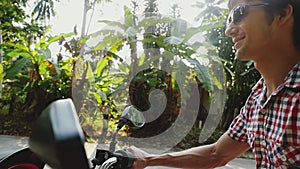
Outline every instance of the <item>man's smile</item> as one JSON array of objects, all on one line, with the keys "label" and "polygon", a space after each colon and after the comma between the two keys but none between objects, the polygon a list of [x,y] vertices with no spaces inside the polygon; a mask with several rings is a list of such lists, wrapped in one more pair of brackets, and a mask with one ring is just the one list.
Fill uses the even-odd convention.
[{"label": "man's smile", "polygon": [[239,37],[234,37],[232,40],[234,44],[234,47],[237,49],[238,48],[240,43],[238,43],[245,39],[245,36],[237,36]]}]

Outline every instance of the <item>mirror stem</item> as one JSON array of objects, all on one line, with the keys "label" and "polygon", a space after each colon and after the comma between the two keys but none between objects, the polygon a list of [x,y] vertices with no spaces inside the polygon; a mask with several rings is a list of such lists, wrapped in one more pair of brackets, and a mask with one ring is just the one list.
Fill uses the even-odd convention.
[{"label": "mirror stem", "polygon": [[110,144],[109,150],[110,152],[114,152],[115,151],[115,147],[117,143],[116,141],[116,137],[118,133],[118,132],[120,129],[121,128],[117,128],[115,132],[114,132],[112,136],[112,140]]}]

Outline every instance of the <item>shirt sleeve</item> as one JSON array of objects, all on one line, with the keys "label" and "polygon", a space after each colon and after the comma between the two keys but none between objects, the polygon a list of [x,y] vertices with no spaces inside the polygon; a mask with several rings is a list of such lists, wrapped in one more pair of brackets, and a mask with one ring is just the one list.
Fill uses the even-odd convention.
[{"label": "shirt sleeve", "polygon": [[247,135],[247,127],[246,119],[247,119],[245,107],[243,107],[240,112],[240,114],[236,117],[235,118],[231,124],[228,130],[227,131],[228,136],[232,138],[234,140],[241,142],[247,142],[248,138]]}]

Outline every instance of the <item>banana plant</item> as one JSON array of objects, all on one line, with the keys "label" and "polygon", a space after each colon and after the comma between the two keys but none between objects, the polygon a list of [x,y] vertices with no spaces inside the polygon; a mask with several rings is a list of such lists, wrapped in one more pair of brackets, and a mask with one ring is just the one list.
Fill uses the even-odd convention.
[{"label": "banana plant", "polygon": [[4,81],[3,82],[22,89],[16,90],[22,93],[21,95],[25,95],[25,98],[23,106],[24,108],[24,112],[34,116],[38,116],[42,109],[50,102],[58,98],[69,97],[69,93],[68,93],[70,86],[68,83],[71,76],[71,72],[69,68],[70,60],[60,61],[56,63],[51,56],[51,52],[49,48],[49,45],[59,40],[63,37],[69,37],[74,34],[62,34],[62,35],[51,37],[44,36],[35,44],[29,45],[18,43],[5,43],[6,51],[4,57],[7,63],[8,63],[5,72]]},{"label": "banana plant", "polygon": [[[212,28],[205,25],[197,27],[188,27],[185,20],[167,17],[157,17],[143,18],[140,20],[136,19],[139,18],[133,14],[128,7],[124,6],[124,21],[118,21],[100,20],[100,22],[107,24],[107,29],[105,28],[97,32],[90,35],[85,40],[87,41],[91,38],[102,37],[99,43],[93,47],[93,51],[107,51],[114,56],[124,59],[124,57],[119,57],[117,53],[123,51],[126,46],[129,47],[130,52],[130,63],[123,62],[117,66],[119,66],[118,70],[124,70],[124,64],[129,70],[129,74],[136,71],[140,67],[148,67],[152,65],[155,60],[159,60],[160,55],[155,55],[147,59],[144,54],[137,56],[138,50],[138,43],[154,43],[159,47],[156,47],[165,51],[173,53],[176,56],[180,57],[186,65],[192,69],[197,78],[206,90],[213,90],[214,86],[221,90],[223,86],[220,81],[209,71],[207,66],[199,62],[201,58],[213,60],[210,62],[220,62],[216,56],[210,56],[203,54],[198,54],[197,51],[200,47],[214,48],[206,43],[197,41],[192,44],[187,42],[195,35],[211,29]],[[158,25],[164,25],[170,25],[165,34],[161,34],[155,35],[155,32],[146,38],[142,39],[136,36],[146,33],[142,32],[149,27],[154,27]],[[104,65],[103,63],[108,61],[104,59],[101,64]],[[114,47],[114,51],[110,50]],[[96,76],[100,76],[99,72]],[[170,62],[171,60],[166,61]]]}]

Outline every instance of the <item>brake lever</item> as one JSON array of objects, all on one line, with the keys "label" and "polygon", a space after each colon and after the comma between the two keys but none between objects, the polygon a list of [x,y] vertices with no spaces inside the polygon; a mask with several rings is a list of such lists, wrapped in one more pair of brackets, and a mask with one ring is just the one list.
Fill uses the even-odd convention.
[{"label": "brake lever", "polygon": [[100,167],[99,169],[109,169],[113,164],[117,163],[118,160],[117,157],[110,157],[112,158],[107,159]]}]

